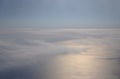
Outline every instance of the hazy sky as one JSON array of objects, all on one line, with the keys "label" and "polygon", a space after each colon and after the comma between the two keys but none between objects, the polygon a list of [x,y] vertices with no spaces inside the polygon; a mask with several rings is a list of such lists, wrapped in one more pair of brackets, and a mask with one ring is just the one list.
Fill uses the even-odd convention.
[{"label": "hazy sky", "polygon": [[92,26],[90,25],[103,26],[109,25],[114,26],[119,26],[120,24],[120,0],[0,0],[0,25],[1,27],[6,26],[41,26],[39,27],[46,26],[81,26],[85,25]]}]

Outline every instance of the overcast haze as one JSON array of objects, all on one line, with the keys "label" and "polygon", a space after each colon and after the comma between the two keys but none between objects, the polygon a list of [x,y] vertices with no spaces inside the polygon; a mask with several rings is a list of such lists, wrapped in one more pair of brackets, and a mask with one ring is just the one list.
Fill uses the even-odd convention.
[{"label": "overcast haze", "polygon": [[120,79],[120,28],[120,13],[120,0],[0,0],[0,79]]},{"label": "overcast haze", "polygon": [[57,27],[64,26],[77,26],[81,27],[86,26],[94,26],[99,27],[104,26],[111,27],[119,26],[120,24],[120,0],[0,0],[0,27],[8,27],[13,26],[17,27],[30,26],[34,27],[35,26],[41,27],[45,26],[49,27],[53,26]]}]

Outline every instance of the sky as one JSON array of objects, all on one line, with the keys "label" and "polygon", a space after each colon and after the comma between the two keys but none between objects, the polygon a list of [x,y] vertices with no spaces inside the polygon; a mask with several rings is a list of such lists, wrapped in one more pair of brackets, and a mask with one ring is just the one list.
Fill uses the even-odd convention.
[{"label": "sky", "polygon": [[80,27],[85,26],[98,26],[96,27],[106,26],[110,27],[110,26],[114,27],[116,26],[120,26],[120,0],[0,0],[0,27],[9,27],[13,26],[18,27],[30,26],[35,27],[33,26],[41,27],[45,26],[47,27],[56,26],[54,27],[69,26],[73,27],[76,26]]}]

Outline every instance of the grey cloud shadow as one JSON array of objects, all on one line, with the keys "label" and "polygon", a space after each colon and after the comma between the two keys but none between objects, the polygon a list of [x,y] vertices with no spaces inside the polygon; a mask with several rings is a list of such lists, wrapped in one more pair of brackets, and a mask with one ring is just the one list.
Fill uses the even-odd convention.
[{"label": "grey cloud shadow", "polygon": [[33,79],[34,78],[33,75],[33,70],[32,72],[31,68],[25,67],[16,68],[18,67],[14,68],[12,68],[4,70],[1,71],[0,69],[0,78],[3,79]]}]

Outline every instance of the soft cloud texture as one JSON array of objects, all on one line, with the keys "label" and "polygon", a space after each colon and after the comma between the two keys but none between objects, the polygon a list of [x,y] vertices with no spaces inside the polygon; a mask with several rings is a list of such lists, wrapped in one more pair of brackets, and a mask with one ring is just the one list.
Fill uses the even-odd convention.
[{"label": "soft cloud texture", "polygon": [[[119,62],[120,64],[120,48],[119,50],[120,44],[120,34],[119,29],[64,29],[66,28],[58,29],[46,29],[26,28],[12,28],[10,29],[0,29],[0,78],[3,79],[51,79],[46,77],[49,77],[48,69],[49,71],[49,65],[48,63],[52,62],[50,61],[55,59],[53,58],[60,55],[79,54],[86,54],[96,56],[98,56],[98,59],[111,61]],[[103,53],[96,53],[99,52],[105,52],[103,55]],[[108,56],[104,56],[105,53]]]}]

